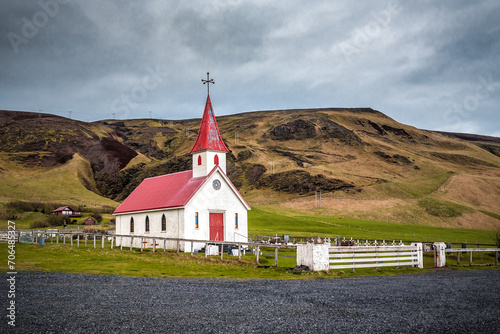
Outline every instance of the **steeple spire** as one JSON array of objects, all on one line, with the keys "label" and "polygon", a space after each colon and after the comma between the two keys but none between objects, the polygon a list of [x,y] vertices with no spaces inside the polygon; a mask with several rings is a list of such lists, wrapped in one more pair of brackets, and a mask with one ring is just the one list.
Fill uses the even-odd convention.
[{"label": "steeple spire", "polygon": [[221,137],[215,117],[210,98],[208,95],[207,98],[204,112],[199,130],[197,138],[193,147],[189,153],[192,153],[204,150],[211,150],[225,152],[229,152]]}]

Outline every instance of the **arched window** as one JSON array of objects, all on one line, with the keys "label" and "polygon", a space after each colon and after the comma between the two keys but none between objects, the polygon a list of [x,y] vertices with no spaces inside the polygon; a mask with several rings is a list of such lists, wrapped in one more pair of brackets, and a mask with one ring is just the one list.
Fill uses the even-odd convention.
[{"label": "arched window", "polygon": [[150,225],[149,218],[150,217],[146,216],[145,223],[145,232],[149,232],[150,230]]},{"label": "arched window", "polygon": [[219,165],[219,158],[217,154],[216,154],[214,158],[214,163],[215,165]]},{"label": "arched window", "polygon": [[133,217],[131,217],[130,222],[130,233],[133,233],[134,231],[134,221]]},{"label": "arched window", "polygon": [[201,165],[202,163],[202,159],[200,154],[198,157],[198,165]]},{"label": "arched window", "polygon": [[161,224],[161,229],[162,231],[166,231],[166,218],[164,214],[162,215]]}]

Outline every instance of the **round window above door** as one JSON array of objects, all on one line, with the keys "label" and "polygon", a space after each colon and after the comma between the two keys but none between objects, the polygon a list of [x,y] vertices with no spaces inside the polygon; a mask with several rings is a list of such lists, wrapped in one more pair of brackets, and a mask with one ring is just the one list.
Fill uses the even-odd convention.
[{"label": "round window above door", "polygon": [[220,180],[216,179],[215,179],[212,184],[214,189],[217,190],[219,190],[221,188],[221,184]]}]

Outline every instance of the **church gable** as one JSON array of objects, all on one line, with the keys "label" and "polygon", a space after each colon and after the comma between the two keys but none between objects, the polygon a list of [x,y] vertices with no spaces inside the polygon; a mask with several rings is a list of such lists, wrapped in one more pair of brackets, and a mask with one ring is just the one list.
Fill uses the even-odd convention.
[{"label": "church gable", "polygon": [[196,207],[219,207],[221,208],[226,206],[225,202],[232,201],[231,196],[247,210],[251,209],[249,205],[242,196],[230,180],[217,165],[205,179],[204,177],[204,182],[186,205],[186,206],[196,202]]}]

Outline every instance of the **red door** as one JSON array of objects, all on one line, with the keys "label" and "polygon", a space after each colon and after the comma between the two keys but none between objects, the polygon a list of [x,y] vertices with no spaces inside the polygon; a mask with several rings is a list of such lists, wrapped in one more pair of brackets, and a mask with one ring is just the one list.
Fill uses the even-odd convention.
[{"label": "red door", "polygon": [[224,234],[223,217],[223,213],[211,213],[209,214],[210,224],[210,240],[215,241],[224,241]]}]

